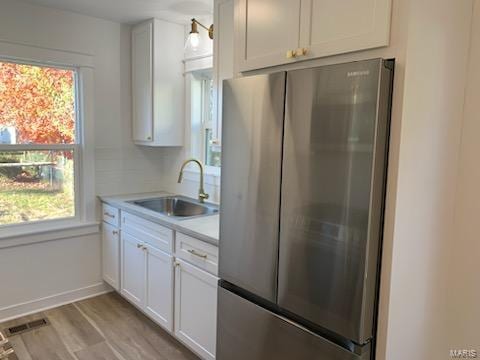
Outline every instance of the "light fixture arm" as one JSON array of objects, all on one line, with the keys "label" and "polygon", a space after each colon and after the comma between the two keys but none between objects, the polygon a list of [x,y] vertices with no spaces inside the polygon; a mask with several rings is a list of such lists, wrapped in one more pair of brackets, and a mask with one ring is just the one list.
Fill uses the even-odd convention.
[{"label": "light fixture arm", "polygon": [[194,18],[190,21],[192,21],[191,28],[191,32],[189,33],[198,33],[197,25],[198,25],[208,31],[209,38],[212,39],[213,39],[214,26],[213,24],[208,27],[204,25],[198,21]]}]

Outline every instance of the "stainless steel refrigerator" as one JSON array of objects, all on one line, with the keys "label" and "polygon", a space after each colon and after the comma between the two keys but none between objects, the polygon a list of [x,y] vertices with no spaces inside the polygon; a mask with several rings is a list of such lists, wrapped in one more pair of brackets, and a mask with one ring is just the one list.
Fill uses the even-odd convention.
[{"label": "stainless steel refrigerator", "polygon": [[220,231],[217,360],[316,360],[373,359],[374,351],[388,141],[394,61],[373,59],[365,61],[247,77],[225,81],[223,91],[223,133]]}]

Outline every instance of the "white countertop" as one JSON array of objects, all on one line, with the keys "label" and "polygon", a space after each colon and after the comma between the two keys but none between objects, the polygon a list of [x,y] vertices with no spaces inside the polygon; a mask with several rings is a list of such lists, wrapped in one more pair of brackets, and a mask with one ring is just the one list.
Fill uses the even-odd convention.
[{"label": "white countertop", "polygon": [[128,201],[168,196],[173,194],[166,192],[156,192],[152,193],[147,193],[111,196],[99,196],[101,201],[118,208],[122,210],[168,227],[172,229],[210,243],[218,246],[219,236],[219,215],[211,215],[203,216],[187,219],[177,219],[166,216],[145,208],[129,203]]}]

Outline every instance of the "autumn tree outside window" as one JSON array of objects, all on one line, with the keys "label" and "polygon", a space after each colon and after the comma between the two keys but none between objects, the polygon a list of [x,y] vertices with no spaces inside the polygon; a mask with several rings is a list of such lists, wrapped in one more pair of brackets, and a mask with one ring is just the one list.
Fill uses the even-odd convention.
[{"label": "autumn tree outside window", "polygon": [[78,162],[80,149],[77,139],[78,119],[77,112],[76,69],[0,61],[0,226],[75,217],[77,211],[75,175],[78,170]]}]

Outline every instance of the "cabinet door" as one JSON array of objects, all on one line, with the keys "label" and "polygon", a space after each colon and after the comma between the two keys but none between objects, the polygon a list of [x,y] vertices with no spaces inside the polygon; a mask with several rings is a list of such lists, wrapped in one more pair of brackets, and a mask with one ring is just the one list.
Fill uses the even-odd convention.
[{"label": "cabinet door", "polygon": [[122,232],[122,269],[121,292],[126,298],[139,307],[143,307],[145,294],[145,252],[143,249],[143,242],[125,232]]},{"label": "cabinet door", "polygon": [[388,45],[390,33],[391,0],[341,0],[302,0],[302,12],[301,16],[300,41],[301,47],[307,48],[307,54],[297,60],[326,56]]},{"label": "cabinet door", "polygon": [[244,71],[262,68],[287,63],[296,59],[287,57],[286,55],[289,50],[295,50],[299,47],[300,27],[300,18],[301,0],[239,0],[235,10],[235,25],[236,41],[239,50],[238,59],[239,70]]},{"label": "cabinet door", "polygon": [[120,268],[119,264],[120,256],[120,237],[118,228],[104,222],[102,226],[103,237],[102,238],[102,269],[103,279],[113,287],[117,292],[120,288]]},{"label": "cabinet door", "polygon": [[149,245],[146,245],[146,290],[145,309],[146,313],[167,330],[171,332],[173,329],[173,261],[171,256]]},{"label": "cabinet door", "polygon": [[151,142],[153,139],[153,70],[152,66],[153,52],[152,46],[153,36],[153,24],[149,22],[134,27],[132,31],[132,83],[133,127],[133,137],[134,141],[145,142]]},{"label": "cabinet door", "polygon": [[215,359],[216,335],[217,291],[217,286],[218,278],[181,260],[176,260],[175,287],[175,335],[183,342],[204,359]]}]

